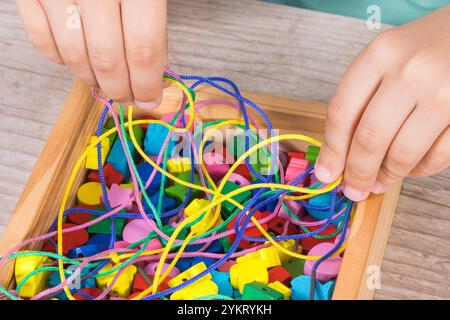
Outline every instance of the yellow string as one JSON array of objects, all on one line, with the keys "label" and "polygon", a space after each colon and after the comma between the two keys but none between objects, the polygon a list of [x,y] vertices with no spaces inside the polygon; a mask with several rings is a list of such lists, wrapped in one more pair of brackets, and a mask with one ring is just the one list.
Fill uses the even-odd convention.
[{"label": "yellow string", "polygon": [[[299,196],[303,199],[331,191],[341,182],[342,177],[339,177],[334,183],[329,185],[322,189],[315,189],[301,188],[296,186],[284,185],[273,183],[262,183],[244,186],[225,195],[221,195],[220,191],[222,190],[226,182],[235,169],[240,164],[251,154],[260,148],[271,143],[284,140],[299,140],[308,142],[320,146],[320,142],[312,138],[303,135],[295,134],[288,134],[272,137],[260,142],[245,152],[232,166],[223,179],[216,192],[211,192],[215,195],[213,201],[203,208],[180,223],[174,231],[166,245],[160,259],[155,275],[160,273],[175,240],[182,229],[189,223],[198,218],[202,214],[213,208],[218,204],[226,200],[234,200],[230,198],[245,191],[260,188],[277,188],[295,192],[308,193],[307,195]],[[279,250],[293,257],[308,260],[317,260],[322,256],[307,256],[289,251],[277,243],[262,227],[253,216],[251,220],[264,236]],[[130,130],[130,137],[136,149],[141,156],[152,165],[153,161],[145,154],[138,144],[132,130]],[[132,128],[133,120],[133,107],[129,105],[128,114],[129,123]],[[132,299],[138,300],[147,295],[153,287],[145,290]],[[337,255],[345,249],[345,244],[334,254]],[[242,204],[236,203],[237,208],[243,209]],[[184,182],[179,182],[186,186],[189,184]],[[204,160],[199,157],[200,163]],[[167,268],[166,273],[171,272]]]}]

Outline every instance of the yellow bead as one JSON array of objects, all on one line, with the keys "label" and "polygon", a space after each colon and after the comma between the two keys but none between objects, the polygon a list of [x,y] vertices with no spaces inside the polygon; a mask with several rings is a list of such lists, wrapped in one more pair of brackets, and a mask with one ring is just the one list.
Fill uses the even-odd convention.
[{"label": "yellow bead", "polygon": [[[137,269],[134,265],[129,265],[123,270],[115,282],[111,290],[111,294],[117,297],[127,298],[130,294],[134,279]],[[110,285],[116,274],[120,270],[118,270],[108,275],[95,278],[98,287],[103,290]],[[108,262],[98,273],[103,273],[109,271],[115,266]]]},{"label": "yellow bead", "polygon": [[[279,246],[280,245],[285,249],[292,252],[294,251],[295,241],[294,239],[289,239],[291,240],[284,240],[279,242]],[[293,257],[285,253],[280,250],[276,249],[278,253],[280,260],[282,264],[287,262],[291,261]],[[302,252],[302,248],[301,245],[299,245],[297,251],[297,253],[301,253]]]},{"label": "yellow bead", "polygon": [[234,289],[238,289],[242,295],[245,284],[255,281],[265,284],[269,283],[268,282],[268,274],[267,269],[264,262],[259,258],[254,259],[252,258],[249,258],[241,260],[236,264],[231,266],[230,271],[230,281]]},{"label": "yellow bead", "polygon": [[134,189],[134,185],[133,182],[129,182],[131,183],[123,184],[125,183],[121,184],[120,185],[121,188]]},{"label": "yellow bead", "polygon": [[[204,262],[203,261],[196,264],[190,268],[168,281],[168,284],[170,288],[175,287],[188,280],[194,277],[207,269],[207,268]],[[196,281],[193,283],[196,283],[200,281],[208,280],[212,279],[212,277],[210,273],[207,274]]]},{"label": "yellow bead", "polygon": [[[90,150],[88,154],[86,159],[86,163],[85,167],[88,169],[97,170],[99,169],[98,164],[98,153],[97,146],[96,146]],[[110,150],[110,142],[108,138],[106,138],[101,141],[101,147],[102,165],[104,165],[105,161]],[[96,136],[92,136],[90,139],[90,144],[94,143],[97,138]]]},{"label": "yellow bead", "polygon": [[[48,257],[40,256],[22,256],[16,258],[15,263],[15,279],[17,284],[24,279],[28,274],[41,267],[50,259]],[[18,293],[20,297],[29,298],[37,294],[42,291],[47,287],[47,283],[49,272],[41,272],[27,279],[23,285]]]},{"label": "yellow bead", "polygon": [[77,192],[77,196],[79,204],[94,206],[98,206],[101,204],[102,188],[100,183],[96,182],[89,182],[80,186]]},{"label": "yellow bead", "polygon": [[191,162],[189,158],[183,157],[185,158],[177,158],[169,159],[167,162],[167,168],[170,173],[174,174],[178,174],[186,172],[189,172],[191,169]]},{"label": "yellow bead", "polygon": [[201,297],[218,294],[218,287],[213,281],[209,280],[204,280],[202,279],[191,284],[186,287],[174,292],[171,296],[169,300],[192,300]]},{"label": "yellow bead", "polygon": [[273,289],[283,294],[285,300],[289,300],[289,299],[291,295],[291,289],[279,281],[274,281],[276,282],[269,283],[268,286]]},{"label": "yellow bead", "polygon": [[[213,225],[213,217],[211,214],[207,214],[207,212],[205,212],[202,219],[193,225],[191,227],[191,231],[192,231],[197,234],[207,231],[207,227]],[[209,201],[204,199],[194,199],[185,209],[185,213],[187,217],[189,217],[195,214],[205,207],[209,204]]]},{"label": "yellow bead", "polygon": [[190,204],[186,207],[184,211],[187,217],[188,217],[193,215],[205,207],[209,204],[209,201],[205,199],[194,199],[194,200],[190,202]]},{"label": "yellow bead", "polygon": [[267,247],[247,254],[243,256],[236,258],[238,263],[246,259],[255,259],[259,258],[259,259],[263,260],[264,263],[267,269],[275,266],[281,265],[281,263],[279,255],[279,251],[274,247]]}]

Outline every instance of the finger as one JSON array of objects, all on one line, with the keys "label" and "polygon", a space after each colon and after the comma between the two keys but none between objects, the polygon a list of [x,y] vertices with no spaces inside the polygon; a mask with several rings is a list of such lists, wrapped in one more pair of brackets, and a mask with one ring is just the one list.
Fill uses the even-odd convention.
[{"label": "finger", "polygon": [[133,101],[128,72],[128,67],[126,62],[121,21],[120,5],[118,0],[77,0],[81,13],[89,58],[96,78],[103,92],[111,99],[121,102]]},{"label": "finger", "polygon": [[156,107],[161,101],[163,85],[163,70],[167,54],[166,46],[167,0],[123,0],[121,4],[124,36],[126,55],[130,76],[132,92],[137,106],[148,109]]},{"label": "finger", "polygon": [[78,9],[73,0],[41,0],[41,3],[49,19],[49,22],[61,57],[64,62],[71,70],[77,78],[91,86],[96,86],[97,82],[89,61],[81,20]]},{"label": "finger", "polygon": [[428,176],[439,172],[444,170],[450,166],[450,127],[447,128],[438,138],[434,143],[431,148],[424,157],[412,171],[410,175],[417,176]]},{"label": "finger", "polygon": [[[445,107],[434,111],[419,105],[409,117],[400,130],[389,149],[381,167],[376,184],[373,187],[373,193],[383,193],[390,185],[408,175],[417,165],[448,125],[448,119],[450,119],[449,111],[445,116]],[[435,164],[427,166],[435,168]],[[450,149],[450,144],[446,146]],[[438,161],[433,159],[434,163]]]},{"label": "finger", "polygon": [[30,40],[35,48],[41,52],[46,58],[56,63],[63,64],[63,61],[59,53],[51,31],[47,17],[43,9],[37,0],[16,0],[17,9],[22,21],[24,28],[27,33]]},{"label": "finger", "polygon": [[407,92],[402,92],[402,87],[401,83],[393,79],[388,78],[384,80],[366,109],[358,125],[353,138],[347,160],[344,175],[344,194],[349,198],[355,201],[360,201],[366,198],[370,192],[374,184],[384,158],[393,140],[400,128],[414,108],[415,102]]},{"label": "finger", "polygon": [[372,57],[371,50],[365,49],[358,55],[342,78],[329,104],[326,117],[324,142],[321,148],[315,167],[315,174],[319,180],[326,183],[330,183],[337,179],[344,169],[346,159],[350,146],[352,136],[358,122],[364,110],[379,86],[381,79],[381,72],[376,68],[376,64],[371,61]]}]

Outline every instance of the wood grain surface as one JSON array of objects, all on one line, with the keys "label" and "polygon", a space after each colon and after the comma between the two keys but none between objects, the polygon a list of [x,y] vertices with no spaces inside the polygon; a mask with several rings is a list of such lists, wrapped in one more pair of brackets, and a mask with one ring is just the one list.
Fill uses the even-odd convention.
[{"label": "wood grain surface", "polygon": [[[187,1],[169,0],[169,59],[172,69],[180,73],[224,76],[234,80],[242,89],[308,100],[328,101],[339,79],[356,54],[377,34],[389,26],[385,26],[380,30],[367,30],[365,21],[256,1],[204,0]],[[73,77],[65,67],[49,63],[32,48],[22,28],[13,0],[1,0],[0,8],[0,133],[0,232],[3,230],[46,140],[58,112],[73,82]],[[376,291],[375,299],[450,299],[450,169],[438,175],[423,179],[407,178],[404,183],[382,268],[381,288]]]}]

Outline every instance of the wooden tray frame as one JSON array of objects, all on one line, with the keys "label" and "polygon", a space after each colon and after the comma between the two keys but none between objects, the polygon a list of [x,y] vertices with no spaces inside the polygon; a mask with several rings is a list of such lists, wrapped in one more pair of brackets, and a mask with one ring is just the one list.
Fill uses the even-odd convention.
[{"label": "wooden tray frame", "polygon": [[[63,191],[72,168],[93,134],[102,109],[101,105],[93,99],[88,88],[82,82],[76,82],[68,96],[40,157],[36,164],[5,230],[0,239],[0,256],[26,239],[45,233],[56,218]],[[373,195],[367,200],[358,204],[354,221],[349,236],[349,241],[335,288],[333,299],[372,299],[375,287],[373,283],[382,262],[383,255],[401,187],[400,181],[383,195]],[[263,108],[271,120],[274,128],[280,129],[280,133],[300,133],[308,135],[319,140],[323,140],[324,124],[326,105],[318,102],[296,100],[253,93],[243,94]],[[198,114],[201,119],[207,120],[240,117],[240,112],[225,106],[207,107]],[[165,90],[163,104],[152,113],[154,115],[177,110],[181,97],[180,91],[173,86]],[[197,101],[208,99],[230,99],[217,90],[204,87],[197,91]],[[13,274],[13,260],[3,266],[0,271],[0,284],[10,286],[14,283]],[[86,170],[79,170],[68,204],[74,204],[76,186],[80,185],[86,175]],[[27,247],[27,249],[38,249],[41,244],[37,243]],[[261,119],[255,112],[249,112],[256,118],[258,123],[262,124]],[[294,143],[296,148],[304,149],[305,145]],[[141,116],[140,111],[136,109],[135,119]]]}]

